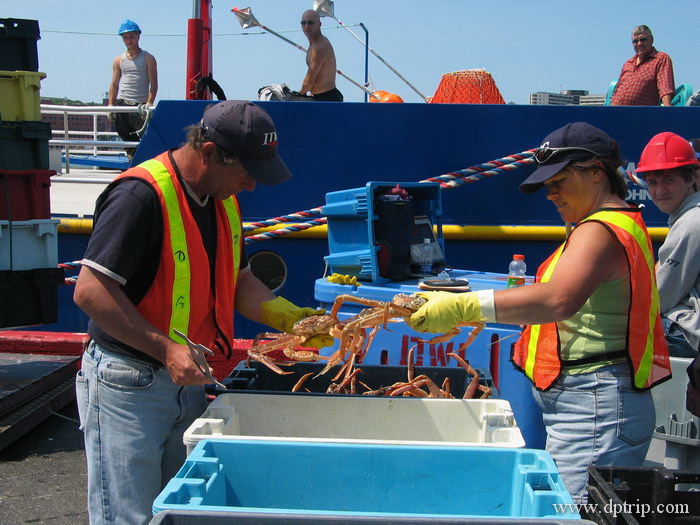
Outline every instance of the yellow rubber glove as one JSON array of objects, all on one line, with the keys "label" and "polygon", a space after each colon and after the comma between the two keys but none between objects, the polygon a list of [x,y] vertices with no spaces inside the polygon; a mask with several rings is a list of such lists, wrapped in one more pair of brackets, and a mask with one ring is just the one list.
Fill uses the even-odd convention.
[{"label": "yellow rubber glove", "polygon": [[[291,333],[294,325],[298,320],[315,315],[323,315],[327,311],[324,309],[316,309],[308,307],[299,307],[280,296],[272,300],[261,303],[262,320],[265,324],[282,332]],[[319,335],[311,338],[305,342],[303,346],[316,348],[320,348],[332,345],[334,341],[333,337],[329,335]]]},{"label": "yellow rubber glove", "polygon": [[482,315],[479,297],[479,293],[475,292],[457,293],[442,291],[418,292],[417,295],[428,300],[418,311],[411,315],[407,324],[419,332],[445,333],[462,322],[482,322]]}]

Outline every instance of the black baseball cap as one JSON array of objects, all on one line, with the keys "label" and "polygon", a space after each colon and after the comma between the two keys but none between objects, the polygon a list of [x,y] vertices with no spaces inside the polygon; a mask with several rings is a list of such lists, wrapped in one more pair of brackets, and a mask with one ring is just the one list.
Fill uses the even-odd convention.
[{"label": "black baseball cap", "polygon": [[200,124],[204,140],[213,142],[227,153],[237,157],[250,176],[262,184],[273,185],[286,181],[293,176],[277,153],[278,140],[275,126],[269,114],[261,107],[249,101],[229,100],[217,103],[206,108]]},{"label": "black baseball cap", "polygon": [[531,193],[538,190],[544,186],[544,182],[555,175],[567,166],[572,161],[588,159],[596,157],[614,157],[615,143],[613,139],[600,129],[585,122],[572,122],[550,133],[544,138],[541,146],[535,153],[535,158],[538,163],[538,168],[518,187],[525,193]]}]

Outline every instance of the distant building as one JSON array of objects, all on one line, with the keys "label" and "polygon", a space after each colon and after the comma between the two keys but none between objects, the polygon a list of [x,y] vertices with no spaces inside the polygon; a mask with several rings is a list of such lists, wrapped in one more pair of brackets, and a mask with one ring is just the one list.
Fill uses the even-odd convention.
[{"label": "distant building", "polygon": [[581,105],[605,105],[606,95],[602,94],[592,95],[581,96],[579,103]]},{"label": "distant building", "polygon": [[529,99],[531,105],[604,105],[605,99],[605,95],[589,95],[588,90],[563,90],[558,93],[544,92],[536,92],[530,94]]},{"label": "distant building", "polygon": [[530,105],[574,105],[574,97],[570,95],[558,93],[538,92],[530,94]]},{"label": "distant building", "polygon": [[[72,131],[83,131],[91,133],[94,131],[93,126],[93,116],[89,114],[78,113],[68,115],[68,128]],[[68,106],[94,106],[100,104],[92,103],[87,103],[63,98],[41,97],[41,104]],[[64,114],[42,114],[42,122],[50,122],[52,131],[64,131]],[[98,115],[96,122],[97,132],[111,132],[115,131],[111,122],[107,116],[103,115]],[[103,100],[104,105],[107,100]]]}]

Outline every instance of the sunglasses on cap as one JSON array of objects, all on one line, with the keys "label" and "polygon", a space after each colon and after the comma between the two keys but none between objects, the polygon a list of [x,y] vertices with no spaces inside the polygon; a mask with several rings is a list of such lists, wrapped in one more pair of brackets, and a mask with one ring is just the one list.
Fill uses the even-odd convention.
[{"label": "sunglasses on cap", "polygon": [[648,39],[648,37],[643,37],[636,39],[632,39],[632,43],[634,44],[646,42]]},{"label": "sunglasses on cap", "polygon": [[598,153],[586,148],[578,147],[562,147],[558,148],[542,147],[534,152],[534,158],[538,164],[548,163],[552,158],[561,153],[572,152],[579,152],[588,153],[594,156],[599,156]]},{"label": "sunglasses on cap", "polygon": [[314,25],[315,23],[315,21],[311,20],[303,20],[299,22],[302,26],[305,25]]}]

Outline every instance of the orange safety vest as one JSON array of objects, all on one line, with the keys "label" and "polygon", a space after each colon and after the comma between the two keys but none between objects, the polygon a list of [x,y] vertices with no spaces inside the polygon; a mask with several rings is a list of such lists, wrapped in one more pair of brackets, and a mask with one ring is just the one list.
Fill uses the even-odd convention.
[{"label": "orange safety vest", "polygon": [[[622,353],[627,357],[634,380],[632,385],[639,390],[646,390],[670,377],[670,362],[659,311],[659,297],[656,282],[653,253],[650,238],[639,211],[629,210],[605,210],[596,212],[579,223],[595,221],[605,225],[615,236],[625,249],[630,271],[630,306],[628,314],[626,350]],[[562,365],[557,324],[553,323],[527,326],[513,349],[512,361],[535,385],[538,390],[546,390],[553,386],[561,374]],[[548,282],[568,242],[568,238],[539,268],[536,277],[536,282]]]},{"label": "orange safety vest", "polygon": [[212,290],[209,259],[198,227],[189,207],[185,192],[166,152],[119,175],[115,180],[126,178],[142,178],[150,184],[158,196],[163,217],[163,239],[159,265],[154,279],[147,293],[136,306],[139,312],[157,328],[177,342],[183,342],[172,330],[177,329],[194,341],[210,348],[216,346],[229,358],[232,352],[234,299],[242,249],[242,234],[239,205],[234,196],[223,201],[215,200],[217,236],[215,271],[216,290]]}]

